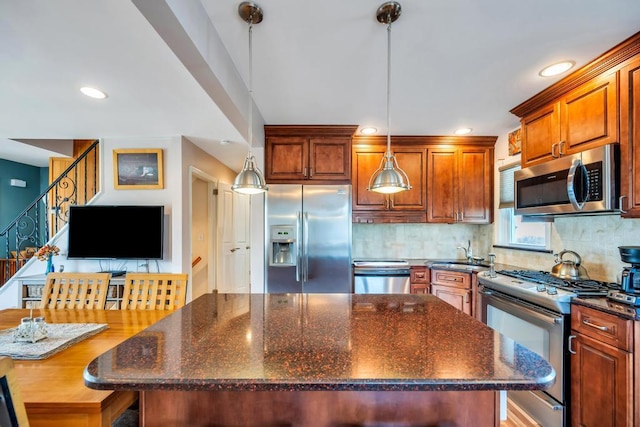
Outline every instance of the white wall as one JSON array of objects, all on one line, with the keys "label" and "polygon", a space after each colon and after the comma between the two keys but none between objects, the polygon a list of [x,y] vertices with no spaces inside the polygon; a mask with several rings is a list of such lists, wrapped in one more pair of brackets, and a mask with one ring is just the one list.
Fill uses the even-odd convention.
[{"label": "white wall", "polygon": [[[189,195],[190,175],[189,166],[193,166],[223,182],[231,182],[236,175],[233,171],[182,136],[150,138],[107,138],[100,141],[100,174],[101,190],[93,203],[100,204],[130,204],[163,205],[165,209],[165,243],[164,258],[156,263],[151,261],[150,270],[166,272],[191,272],[191,241]],[[155,190],[118,190],[114,188],[113,150],[124,148],[163,148],[164,180],[164,188]],[[147,271],[136,261],[111,261],[110,266],[106,261],[88,260],[66,260],[67,237],[65,227],[54,239],[54,243],[61,248],[61,254],[53,259],[57,272],[62,264],[66,271],[97,271],[103,269],[125,269],[129,271]],[[0,289],[0,309],[19,306],[21,295],[17,278],[45,274],[45,263],[33,258],[7,284]],[[122,244],[141,244],[132,235],[130,240]]]}]

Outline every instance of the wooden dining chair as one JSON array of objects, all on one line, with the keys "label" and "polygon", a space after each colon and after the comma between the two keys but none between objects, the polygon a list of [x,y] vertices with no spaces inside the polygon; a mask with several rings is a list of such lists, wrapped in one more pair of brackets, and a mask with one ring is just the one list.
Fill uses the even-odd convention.
[{"label": "wooden dining chair", "polygon": [[179,308],[185,304],[188,279],[188,274],[176,273],[127,273],[125,277],[125,282],[121,309],[128,310],[171,310]]},{"label": "wooden dining chair", "polygon": [[92,309],[101,310],[105,308],[106,297],[108,292],[109,281],[111,277],[111,273],[48,273],[39,308],[44,308],[63,309],[67,308],[74,309]]},{"label": "wooden dining chair", "polygon": [[0,426],[15,427],[28,427],[29,423],[26,412],[25,406],[19,391],[12,358],[6,357],[0,357]]}]

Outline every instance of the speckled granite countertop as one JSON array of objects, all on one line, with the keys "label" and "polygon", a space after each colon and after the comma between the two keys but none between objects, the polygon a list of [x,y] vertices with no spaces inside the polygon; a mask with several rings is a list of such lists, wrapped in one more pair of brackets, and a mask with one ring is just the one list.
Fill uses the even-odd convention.
[{"label": "speckled granite countertop", "polygon": [[405,390],[522,390],[547,388],[555,380],[555,372],[544,359],[432,295],[314,294],[206,294],[92,361],[84,371],[85,384],[93,389],[144,390],[223,390],[236,391],[259,390],[371,390],[382,391]]}]

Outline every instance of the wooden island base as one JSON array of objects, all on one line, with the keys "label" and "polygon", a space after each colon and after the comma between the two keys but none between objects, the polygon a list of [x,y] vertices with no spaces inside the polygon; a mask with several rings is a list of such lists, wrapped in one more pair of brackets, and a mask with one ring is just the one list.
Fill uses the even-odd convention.
[{"label": "wooden island base", "polygon": [[320,426],[384,426],[423,427],[430,426],[451,427],[455,426],[494,427],[499,424],[497,406],[498,392],[493,391],[283,391],[216,392],[212,391],[152,391],[140,391],[142,425],[150,427],[185,426]]}]

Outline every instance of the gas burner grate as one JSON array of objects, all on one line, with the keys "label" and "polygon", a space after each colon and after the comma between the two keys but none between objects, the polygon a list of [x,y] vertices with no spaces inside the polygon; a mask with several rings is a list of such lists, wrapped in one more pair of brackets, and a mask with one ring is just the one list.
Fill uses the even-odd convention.
[{"label": "gas burner grate", "polygon": [[543,285],[572,292],[580,296],[606,296],[609,290],[618,290],[619,286],[614,283],[610,283],[589,279],[579,280],[563,279],[553,276],[548,272],[544,271],[528,270],[501,270],[496,272],[498,273],[525,281]]}]

